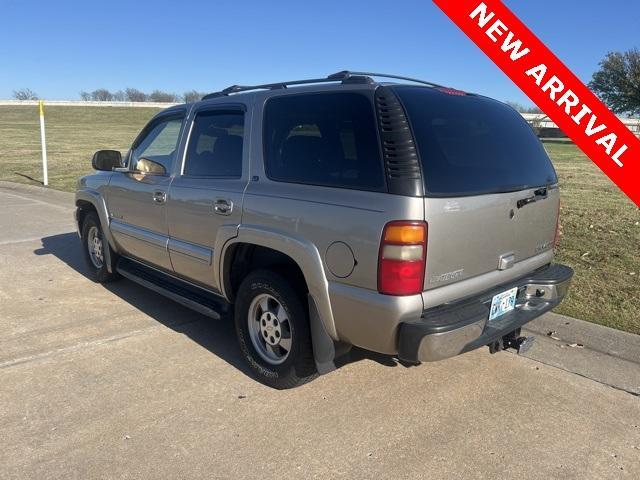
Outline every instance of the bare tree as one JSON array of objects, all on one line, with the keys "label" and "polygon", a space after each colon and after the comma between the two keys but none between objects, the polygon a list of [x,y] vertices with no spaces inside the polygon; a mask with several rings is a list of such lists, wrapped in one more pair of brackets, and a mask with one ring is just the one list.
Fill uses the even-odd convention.
[{"label": "bare tree", "polygon": [[516,102],[508,101],[504,102],[513,108],[520,113],[524,113],[537,114],[543,113],[541,109],[540,110],[537,106],[527,107],[526,107]]},{"label": "bare tree", "polygon": [[183,94],[183,99],[185,103],[191,103],[199,101],[205,94],[206,93],[195,91],[197,90],[190,90],[192,91],[188,91]]},{"label": "bare tree", "polygon": [[117,90],[119,91],[113,92],[112,96],[112,100],[115,101],[125,101],[125,92],[121,90]]},{"label": "bare tree", "polygon": [[102,88],[100,89],[94,90],[91,94],[92,100],[97,101],[110,101],[113,99],[113,95],[109,90]]},{"label": "bare tree", "polygon": [[132,102],[143,102],[147,101],[148,97],[145,93],[141,91],[134,88],[125,88],[125,100]]},{"label": "bare tree", "polygon": [[84,101],[90,101],[92,97],[91,98],[91,93],[85,91],[81,91],[80,94],[80,98]]},{"label": "bare tree", "polygon": [[23,88],[25,89],[15,90],[13,91],[13,95],[14,99],[19,100],[38,100],[39,98],[36,92],[35,92],[28,88]]},{"label": "bare tree", "polygon": [[154,90],[149,96],[149,100],[155,102],[172,103],[178,101],[178,97],[174,94],[158,90]]}]

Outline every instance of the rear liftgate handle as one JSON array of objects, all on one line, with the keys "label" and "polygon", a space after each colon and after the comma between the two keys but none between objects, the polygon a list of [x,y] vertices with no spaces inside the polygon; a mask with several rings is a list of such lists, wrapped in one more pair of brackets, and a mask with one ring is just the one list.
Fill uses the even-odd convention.
[{"label": "rear liftgate handle", "polygon": [[544,188],[540,188],[534,191],[534,195],[517,201],[517,208],[519,209],[527,205],[535,202],[539,200],[542,200],[547,198],[548,189],[545,186]]}]

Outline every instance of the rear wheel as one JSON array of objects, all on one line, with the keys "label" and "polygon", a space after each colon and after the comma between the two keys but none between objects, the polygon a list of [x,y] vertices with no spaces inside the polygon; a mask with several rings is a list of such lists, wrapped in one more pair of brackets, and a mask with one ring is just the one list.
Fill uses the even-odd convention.
[{"label": "rear wheel", "polygon": [[307,309],[300,294],[279,274],[269,271],[259,270],[248,275],[239,287],[235,307],[235,325],[240,348],[243,356],[260,381],[265,384],[278,389],[290,388],[303,384],[317,376],[312,350]]},{"label": "rear wheel", "polygon": [[[96,282],[103,283],[117,279],[119,276],[115,273],[109,273],[107,266],[107,257],[105,249],[110,249],[109,243],[105,240],[100,223],[99,218],[95,212],[89,212],[85,218],[82,227],[82,242],[85,261],[90,273],[90,277]],[[115,260],[115,253],[111,249],[109,252],[111,260]]]}]

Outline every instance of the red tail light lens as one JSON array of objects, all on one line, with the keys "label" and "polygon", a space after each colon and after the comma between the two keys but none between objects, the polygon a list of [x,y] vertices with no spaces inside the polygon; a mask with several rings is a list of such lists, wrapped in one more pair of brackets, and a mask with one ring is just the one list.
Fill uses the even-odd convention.
[{"label": "red tail light lens", "polygon": [[418,294],[423,291],[423,286],[426,262],[427,226],[426,222],[404,221],[395,221],[387,224],[384,229],[380,246],[378,276],[378,289],[380,293],[397,296]]},{"label": "red tail light lens", "polygon": [[560,239],[560,226],[561,228],[560,221],[560,204],[558,207],[556,222],[556,227],[554,237],[553,246],[554,250],[558,248],[559,243]]}]

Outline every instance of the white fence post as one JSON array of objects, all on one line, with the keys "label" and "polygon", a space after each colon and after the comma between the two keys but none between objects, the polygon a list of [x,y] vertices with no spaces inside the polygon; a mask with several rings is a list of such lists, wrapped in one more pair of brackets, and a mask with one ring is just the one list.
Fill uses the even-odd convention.
[{"label": "white fence post", "polygon": [[45,132],[44,109],[44,103],[41,99],[39,102],[40,130],[41,130],[41,144],[42,154],[43,176],[43,182],[46,187],[48,184],[48,167],[47,162],[46,139]]}]

